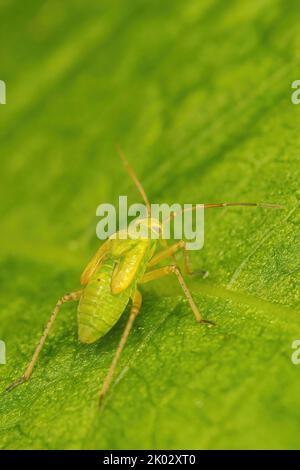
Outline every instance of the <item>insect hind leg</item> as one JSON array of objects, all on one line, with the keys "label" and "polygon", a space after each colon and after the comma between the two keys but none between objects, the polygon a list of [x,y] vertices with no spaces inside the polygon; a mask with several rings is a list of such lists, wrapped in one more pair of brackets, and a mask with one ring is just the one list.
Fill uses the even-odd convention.
[{"label": "insect hind leg", "polygon": [[133,325],[134,321],[140,310],[142,302],[142,297],[140,291],[136,290],[132,298],[132,304],[128,320],[119,343],[112,362],[101,389],[99,396],[99,406],[102,407],[104,399],[108,391],[112,381],[113,375],[122,352],[128,337]]},{"label": "insect hind leg", "polygon": [[81,290],[74,292],[65,295],[60,299],[58,301],[53,312],[50,317],[42,335],[37,345],[33,355],[22,376],[20,377],[10,385],[6,389],[8,392],[25,382],[29,379],[31,375],[36,362],[44,344],[47,337],[56,318],[61,306],[66,302],[79,300],[83,291]]}]

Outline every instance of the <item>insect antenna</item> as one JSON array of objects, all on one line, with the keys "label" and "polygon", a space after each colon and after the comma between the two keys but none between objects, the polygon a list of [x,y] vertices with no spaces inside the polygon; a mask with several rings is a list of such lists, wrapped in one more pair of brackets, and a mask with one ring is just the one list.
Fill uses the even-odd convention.
[{"label": "insect antenna", "polygon": [[220,208],[236,206],[251,207],[259,207],[269,209],[282,209],[285,207],[279,204],[259,203],[236,202],[225,202],[223,203],[213,203],[199,204],[195,204],[190,207],[177,212],[175,211],[171,213],[169,217],[163,220],[163,224],[173,219],[179,215],[185,212],[193,211],[202,209],[215,208]]},{"label": "insect antenna", "polygon": [[235,206],[244,206],[257,207],[275,209],[281,209],[285,208],[283,206],[278,204],[260,203],[256,203],[236,202],[231,202],[225,203],[227,202],[223,203],[219,203],[213,204],[215,203],[209,204],[205,204],[203,205],[205,209],[210,208],[224,207]]},{"label": "insect antenna", "polygon": [[133,169],[128,162],[119,144],[116,144],[116,148],[120,158],[122,161],[127,172],[137,188],[141,195],[146,205],[147,209],[148,216],[150,219],[151,215],[151,206],[149,200],[143,187],[136,174]]}]

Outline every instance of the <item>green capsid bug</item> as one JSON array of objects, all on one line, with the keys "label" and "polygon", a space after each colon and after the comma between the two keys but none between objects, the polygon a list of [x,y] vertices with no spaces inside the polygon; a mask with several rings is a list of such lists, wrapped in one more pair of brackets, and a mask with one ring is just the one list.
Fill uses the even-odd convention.
[{"label": "green capsid bug", "polygon": [[[115,369],[135,319],[141,309],[142,299],[138,286],[170,274],[175,274],[197,322],[213,326],[213,322],[202,318],[177,264],[175,257],[176,252],[182,250],[185,270],[187,274],[194,274],[190,267],[188,251],[183,240],[170,246],[166,246],[166,241],[162,239],[162,226],[158,220],[151,218],[151,207],[143,186],[119,149],[119,154],[129,174],[140,193],[147,207],[148,218],[136,221],[142,226],[147,227],[147,230],[159,232],[160,236],[156,239],[141,235],[138,239],[133,239],[120,237],[121,232],[117,232],[103,243],[82,273],[80,280],[82,289],[63,296],[57,303],[53,312],[37,345],[33,355],[22,376],[5,389],[9,391],[27,381],[30,377],[41,350],[62,305],[70,301],[79,301],[77,313],[78,333],[79,341],[85,344],[90,344],[102,338],[117,322],[131,299],[131,307],[128,320],[100,392],[99,399],[100,404],[106,395],[112,380]],[[203,208],[209,208],[233,206],[256,206],[277,208],[281,206],[276,205],[253,203],[219,203],[215,204],[204,204]],[[172,258],[172,263],[166,266],[155,268],[160,262]],[[162,245],[162,250],[157,252],[158,245]],[[199,271],[202,275],[206,272]]]}]

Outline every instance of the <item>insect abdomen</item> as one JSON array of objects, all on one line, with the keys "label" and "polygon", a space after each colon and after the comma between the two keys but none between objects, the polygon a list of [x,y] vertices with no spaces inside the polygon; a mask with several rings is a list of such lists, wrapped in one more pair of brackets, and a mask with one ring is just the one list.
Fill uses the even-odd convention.
[{"label": "insect abdomen", "polygon": [[113,261],[108,260],[92,277],[84,290],[78,306],[78,334],[80,342],[85,343],[93,343],[106,334],[114,325],[118,320],[123,312],[130,298],[134,285],[130,287],[118,294],[113,295],[111,292],[111,279],[113,268]]}]

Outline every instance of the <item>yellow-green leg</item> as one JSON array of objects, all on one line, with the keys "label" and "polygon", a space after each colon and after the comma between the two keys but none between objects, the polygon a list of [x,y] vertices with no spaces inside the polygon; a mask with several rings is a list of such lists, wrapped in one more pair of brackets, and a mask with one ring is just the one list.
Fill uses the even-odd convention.
[{"label": "yellow-green leg", "polygon": [[140,310],[142,302],[142,297],[140,291],[136,290],[132,298],[132,304],[128,320],[125,328],[119,343],[112,362],[109,370],[107,374],[100,392],[99,397],[99,406],[102,404],[111,384],[114,372],[128,337],[133,325],[134,321]]},{"label": "yellow-green leg", "polygon": [[213,327],[214,323],[208,320],[204,320],[200,314],[198,309],[187,286],[177,265],[171,265],[165,266],[145,273],[140,282],[145,283],[158,279],[162,277],[173,273],[175,274],[184,293],[186,297],[195,316],[197,322],[202,323],[206,323]]},{"label": "yellow-green leg", "polygon": [[183,256],[185,272],[189,275],[200,275],[204,277],[208,276],[208,272],[204,270],[196,270],[196,271],[191,268],[191,264],[189,256],[189,252],[186,248],[186,244],[184,240],[180,240],[180,241],[165,249],[156,255],[149,261],[148,266],[150,267],[156,265],[167,258],[172,257],[175,262],[176,262],[175,254],[180,250],[184,251],[183,252]]},{"label": "yellow-green leg", "polygon": [[22,376],[5,389],[9,391],[17,386],[27,381],[30,377],[32,373],[33,369],[47,337],[56,318],[62,304],[69,301],[75,301],[80,299],[82,293],[82,289],[78,291],[65,295],[60,299],[59,299],[51,316],[39,341],[37,345],[31,360],[27,366]]}]

